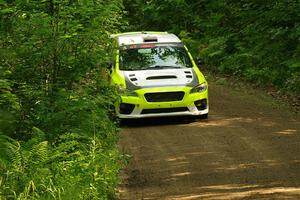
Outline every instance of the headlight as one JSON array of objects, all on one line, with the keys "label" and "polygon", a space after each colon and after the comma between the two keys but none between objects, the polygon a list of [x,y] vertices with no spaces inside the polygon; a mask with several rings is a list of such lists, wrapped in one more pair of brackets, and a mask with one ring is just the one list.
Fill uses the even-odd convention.
[{"label": "headlight", "polygon": [[131,90],[121,87],[120,86],[119,91],[120,95],[123,96],[136,96],[137,97],[138,96],[136,92],[133,90]]},{"label": "headlight", "polygon": [[207,86],[206,82],[204,82],[195,87],[191,89],[190,93],[203,92],[205,92],[207,90]]}]

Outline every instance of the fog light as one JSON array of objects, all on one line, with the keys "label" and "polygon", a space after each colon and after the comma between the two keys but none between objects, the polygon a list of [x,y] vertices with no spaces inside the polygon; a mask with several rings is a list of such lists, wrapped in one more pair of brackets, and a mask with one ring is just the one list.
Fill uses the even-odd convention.
[{"label": "fog light", "polygon": [[194,102],[194,103],[198,110],[205,110],[207,107],[207,99],[200,99],[202,100],[198,100]]},{"label": "fog light", "polygon": [[131,114],[135,107],[135,106],[134,104],[122,103],[121,103],[119,108],[120,108],[119,112],[121,113],[119,114]]}]

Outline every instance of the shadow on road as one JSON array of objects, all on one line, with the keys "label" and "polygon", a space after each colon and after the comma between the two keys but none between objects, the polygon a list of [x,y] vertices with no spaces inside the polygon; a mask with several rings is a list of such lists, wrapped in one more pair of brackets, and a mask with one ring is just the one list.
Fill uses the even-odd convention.
[{"label": "shadow on road", "polygon": [[158,126],[167,125],[171,125],[188,124],[200,121],[202,122],[206,122],[209,120],[205,119],[201,119],[197,117],[187,116],[177,116],[175,117],[161,117],[153,118],[133,119],[124,119],[120,120],[120,127],[123,128],[128,127],[132,128],[137,127]]}]

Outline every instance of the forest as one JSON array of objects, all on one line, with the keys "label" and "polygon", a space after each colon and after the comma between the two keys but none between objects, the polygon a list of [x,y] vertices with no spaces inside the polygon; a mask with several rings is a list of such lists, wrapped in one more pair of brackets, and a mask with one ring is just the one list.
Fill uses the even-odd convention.
[{"label": "forest", "polygon": [[109,52],[111,48],[110,34],[130,31],[167,31],[179,35],[192,52],[194,57],[201,57],[209,70],[235,77],[239,77],[259,86],[269,86],[289,95],[300,97],[300,2],[296,0],[214,0],[168,0],[162,1],[152,0],[17,0],[0,0],[1,37],[0,91],[0,199],[114,199],[119,179],[119,171],[126,163],[128,157],[117,149],[119,126],[110,109],[118,98],[118,93],[107,81],[103,72],[110,58]]}]

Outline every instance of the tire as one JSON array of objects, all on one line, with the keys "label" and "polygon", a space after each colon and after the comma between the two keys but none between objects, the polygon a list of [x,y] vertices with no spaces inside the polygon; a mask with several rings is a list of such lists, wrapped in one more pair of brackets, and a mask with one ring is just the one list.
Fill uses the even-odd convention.
[{"label": "tire", "polygon": [[200,115],[199,118],[202,119],[208,119],[208,114],[202,114],[204,115]]}]

